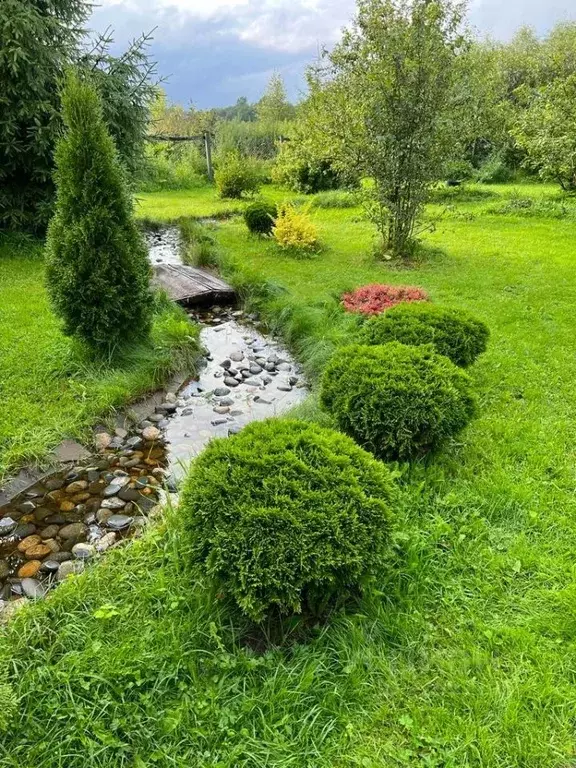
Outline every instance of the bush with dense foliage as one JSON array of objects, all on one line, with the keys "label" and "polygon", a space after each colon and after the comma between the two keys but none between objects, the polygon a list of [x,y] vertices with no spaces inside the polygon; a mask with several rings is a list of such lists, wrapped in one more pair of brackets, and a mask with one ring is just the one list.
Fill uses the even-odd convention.
[{"label": "bush with dense foliage", "polygon": [[150,325],[150,269],[143,240],[133,218],[132,203],[113,141],[104,124],[100,100],[94,88],[87,82],[82,82],[75,76],[69,76],[62,97],[66,130],[58,145],[56,156],[56,180],[57,192],[56,211],[49,227],[47,245],[47,276],[49,293],[57,314],[63,319],[65,333],[77,336],[96,351],[110,353],[125,342],[146,336]]},{"label": "bush with dense foliage", "polygon": [[428,300],[428,294],[421,288],[410,286],[395,286],[384,284],[369,284],[342,295],[342,305],[346,311],[370,315],[379,314],[402,302],[419,302]]},{"label": "bush with dense foliage", "polygon": [[247,206],[244,212],[244,220],[250,232],[259,235],[271,235],[273,230],[278,213],[277,207],[275,203],[264,201],[257,201]]},{"label": "bush with dense foliage", "polygon": [[314,194],[319,192],[337,189],[346,185],[349,181],[343,174],[336,170],[328,158],[313,157],[307,152],[305,147],[299,145],[298,138],[293,141],[284,143],[278,156],[272,172],[272,178],[275,183],[287,187],[295,192],[307,194]]},{"label": "bush with dense foliage", "polygon": [[489,331],[487,325],[461,309],[441,307],[427,302],[403,303],[382,314],[369,318],[361,329],[359,340],[362,344],[378,345],[393,341],[414,346],[431,344],[439,354],[444,355],[457,365],[464,367],[471,365],[486,349],[489,337]]},{"label": "bush with dense foliage", "polygon": [[389,538],[389,518],[395,495],[394,485],[390,472],[346,436],[310,423],[291,420],[271,419],[250,425],[239,434],[226,439],[214,440],[193,464],[183,490],[180,508],[190,530],[193,559],[227,596],[231,597],[250,618],[258,622],[278,610],[283,613],[314,611],[331,598],[345,597],[382,566]]},{"label": "bush with dense foliage", "polygon": [[222,158],[215,173],[215,182],[221,198],[240,199],[243,195],[257,193],[261,184],[261,176],[255,162],[248,158],[243,158],[237,153],[229,153]]},{"label": "bush with dense foliage", "polygon": [[387,460],[406,460],[437,448],[464,428],[475,414],[476,404],[468,375],[443,356],[439,355],[430,347],[412,347],[394,341],[380,346],[354,345],[340,348],[329,363],[323,375],[321,391],[321,401],[324,408],[333,415],[339,427],[378,457]]},{"label": "bush with dense foliage", "polygon": [[317,229],[305,210],[296,208],[292,203],[284,203],[279,208],[273,231],[274,238],[281,248],[292,251],[296,254],[300,253],[305,254],[314,251],[318,245],[318,236]]}]

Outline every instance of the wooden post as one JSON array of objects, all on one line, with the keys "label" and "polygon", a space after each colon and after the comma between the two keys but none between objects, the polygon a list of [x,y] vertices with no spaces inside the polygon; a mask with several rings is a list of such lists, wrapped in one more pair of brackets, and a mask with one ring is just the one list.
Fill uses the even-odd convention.
[{"label": "wooden post", "polygon": [[209,132],[205,132],[204,135],[205,151],[206,155],[207,171],[208,178],[211,182],[214,181],[214,176],[212,160],[211,135]]}]

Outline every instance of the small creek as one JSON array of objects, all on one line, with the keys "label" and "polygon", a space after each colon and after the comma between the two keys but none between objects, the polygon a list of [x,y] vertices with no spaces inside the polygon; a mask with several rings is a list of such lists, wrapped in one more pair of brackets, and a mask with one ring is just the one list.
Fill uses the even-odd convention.
[{"label": "small creek", "polygon": [[[153,398],[133,409],[114,432],[98,428],[94,436],[95,451],[87,460],[67,465],[41,479],[0,507],[0,617],[6,617],[27,600],[43,597],[49,589],[72,574],[81,573],[87,563],[141,531],[167,492],[174,492],[191,459],[197,455],[212,438],[233,435],[250,422],[281,414],[304,400],[308,393],[301,370],[281,343],[258,330],[257,318],[232,307],[215,307],[205,310],[188,309],[190,316],[202,325],[201,342],[207,354],[196,379],[188,381],[175,392]],[[147,234],[151,264],[181,264],[179,233],[174,227]]]}]

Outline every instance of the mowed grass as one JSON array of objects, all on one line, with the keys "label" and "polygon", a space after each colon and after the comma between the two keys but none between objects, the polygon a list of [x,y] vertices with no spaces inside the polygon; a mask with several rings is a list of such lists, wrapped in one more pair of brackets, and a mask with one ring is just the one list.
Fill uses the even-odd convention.
[{"label": "mowed grass", "polygon": [[189,364],[192,345],[185,336],[195,337],[195,331],[180,312],[166,305],[156,315],[152,345],[134,350],[120,363],[113,365],[88,360],[74,344],[61,333],[59,323],[50,308],[44,282],[43,249],[41,243],[25,238],[10,238],[0,244],[0,481],[25,462],[41,461],[64,438],[85,438],[95,421],[140,395],[158,386],[181,364]]},{"label": "mowed grass", "polygon": [[[424,286],[435,301],[468,308],[488,323],[492,331],[491,347],[471,371],[481,402],[481,416],[439,456],[400,469],[401,500],[396,514],[392,565],[374,595],[313,631],[307,642],[257,655],[242,644],[243,628],[188,566],[187,543],[180,512],[169,510],[162,526],[15,618],[0,645],[0,668],[6,675],[0,718],[0,765],[44,768],[177,766],[245,768],[567,768],[575,758],[576,674],[576,589],[573,560],[576,549],[574,358],[575,224],[562,220],[487,215],[489,200],[458,205],[426,240],[429,247],[420,263],[400,270],[373,259],[374,233],[359,209],[315,211],[324,250],[314,260],[295,260],[247,234],[240,220],[229,220],[215,230],[229,275],[245,271],[286,289],[261,307],[271,323],[282,326],[313,372],[318,374],[327,351],[350,333],[333,297],[344,288],[378,280]],[[319,418],[313,399],[300,413],[307,418]],[[538,186],[520,192],[540,195]],[[153,196],[146,215],[153,216]],[[203,211],[209,196],[202,192]]]}]

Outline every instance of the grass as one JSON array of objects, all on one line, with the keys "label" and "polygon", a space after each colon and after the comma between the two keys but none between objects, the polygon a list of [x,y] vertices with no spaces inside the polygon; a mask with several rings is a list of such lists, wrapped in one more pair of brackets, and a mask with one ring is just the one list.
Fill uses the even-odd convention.
[{"label": "grass", "polygon": [[23,463],[39,461],[65,437],[85,438],[95,421],[138,396],[158,387],[181,365],[190,366],[196,355],[195,330],[180,311],[166,303],[159,306],[153,327],[153,345],[132,350],[126,358],[114,366],[86,359],[74,344],[60,332],[59,324],[51,311],[45,289],[42,245],[35,240],[10,238],[0,243],[0,336],[3,342],[0,346],[0,400],[0,480]]},{"label": "grass", "polygon": [[[0,745],[0,765],[42,768],[180,766],[235,768],[407,768],[567,768],[575,757],[576,590],[574,586],[576,408],[573,397],[576,276],[573,269],[575,224],[570,221],[487,213],[494,198],[454,204],[460,216],[447,216],[425,240],[429,247],[419,264],[402,268],[374,261],[374,234],[358,209],[319,209],[313,213],[324,248],[315,260],[291,260],[270,243],[248,236],[240,220],[229,219],[214,231],[229,274],[249,288],[257,279],[277,286],[255,292],[269,321],[282,328],[312,372],[317,375],[334,345],[354,332],[333,298],[344,288],[376,281],[422,285],[438,303],[466,308],[487,322],[493,332],[489,350],[471,370],[481,401],[481,415],[462,437],[434,459],[401,468],[402,497],[395,523],[395,565],[379,586],[379,593],[317,630],[307,643],[257,656],[240,644],[242,629],[187,566],[186,544],[178,514],[168,511],[167,524],[57,591],[49,600],[21,612],[0,642],[1,667],[9,684],[1,711],[11,724]],[[186,204],[189,216],[218,203],[203,192],[197,210],[188,194],[173,198],[175,219]],[[325,420],[312,399],[299,410],[301,417]],[[541,197],[551,191],[523,185],[519,195]],[[153,216],[156,205],[151,197],[146,215]],[[502,198],[510,190],[493,187]]]}]

